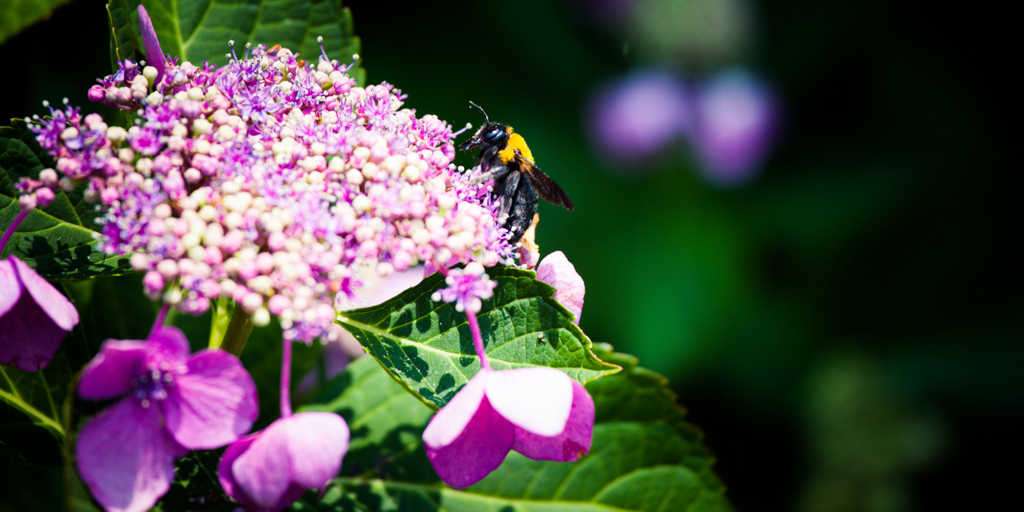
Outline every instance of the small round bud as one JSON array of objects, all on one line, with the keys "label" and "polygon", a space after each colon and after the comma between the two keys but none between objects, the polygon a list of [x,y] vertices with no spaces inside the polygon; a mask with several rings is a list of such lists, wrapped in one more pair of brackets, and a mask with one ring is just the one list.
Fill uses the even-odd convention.
[{"label": "small round bud", "polygon": [[270,324],[271,318],[270,314],[266,308],[260,308],[252,313],[251,319],[254,325],[258,327],[264,327]]}]

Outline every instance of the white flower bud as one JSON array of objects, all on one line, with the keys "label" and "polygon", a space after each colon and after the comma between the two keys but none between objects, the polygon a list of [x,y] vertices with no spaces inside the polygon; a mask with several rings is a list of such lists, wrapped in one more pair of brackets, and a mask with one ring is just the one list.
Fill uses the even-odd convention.
[{"label": "white flower bud", "polygon": [[[194,133],[198,135],[202,135],[208,133],[212,128],[212,124],[204,118],[198,118],[193,123],[193,129]],[[201,140],[205,142],[205,139],[201,139]]]},{"label": "white flower bud", "polygon": [[337,173],[342,172],[345,168],[345,161],[341,157],[335,156],[329,161],[328,169]]},{"label": "white flower bud", "polygon": [[268,326],[271,320],[271,316],[269,312],[266,308],[260,308],[252,313],[251,319],[254,325],[258,327],[263,327]]},{"label": "white flower bud", "polygon": [[366,196],[361,194],[352,200],[352,205],[355,210],[361,212],[366,212],[370,210],[373,205],[371,200]]},{"label": "white flower bud", "polygon": [[106,134],[108,138],[113,142],[120,142],[126,139],[127,135],[127,131],[120,127],[115,126],[107,129]]}]

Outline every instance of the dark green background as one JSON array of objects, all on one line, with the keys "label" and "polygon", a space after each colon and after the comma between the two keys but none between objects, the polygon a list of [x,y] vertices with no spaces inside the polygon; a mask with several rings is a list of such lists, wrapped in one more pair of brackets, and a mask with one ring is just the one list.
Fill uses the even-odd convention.
[{"label": "dark green background", "polygon": [[[739,510],[933,510],[980,504],[1015,487],[1019,480],[1002,466],[1020,460],[1024,394],[1020,272],[1021,202],[1019,196],[1019,84],[1006,77],[1019,62],[1010,37],[1012,17],[991,7],[902,1],[835,5],[807,0],[758,3],[759,38],[744,62],[772,80],[786,105],[786,130],[757,182],[737,191],[712,190],[697,179],[682,144],[645,169],[609,169],[587,145],[584,108],[595,85],[642,65],[622,39],[589,23],[584,2],[350,2],[370,84],[388,80],[410,95],[407,105],[457,126],[481,121],[466,105],[471,99],[527,137],[537,161],[574,198],[575,213],[542,204],[538,240],[543,252],[563,250],[587,282],[588,292],[580,326],[592,339],[640,356],[641,363],[667,375],[720,460],[717,468]],[[0,119],[45,113],[39,102],[67,97],[90,112],[85,90],[110,69],[105,11],[100,1],[77,0],[1,46],[4,68]]]}]

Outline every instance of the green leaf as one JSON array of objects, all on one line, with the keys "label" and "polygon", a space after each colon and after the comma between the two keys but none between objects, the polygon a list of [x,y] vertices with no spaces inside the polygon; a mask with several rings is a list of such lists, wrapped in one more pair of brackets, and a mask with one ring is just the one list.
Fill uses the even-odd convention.
[{"label": "green leaf", "polygon": [[0,44],[34,23],[50,16],[54,8],[69,2],[69,0],[6,0],[0,4]]},{"label": "green leaf", "polygon": [[[94,206],[86,202],[82,194],[84,187],[68,193],[58,189],[53,203],[45,208],[33,210],[19,226],[6,246],[0,249],[0,258],[14,253],[48,280],[83,280],[102,275],[120,275],[131,271],[127,255],[109,255],[98,249],[98,244],[95,219],[98,215]],[[18,194],[14,186],[22,177],[37,178],[42,169],[55,166],[54,159],[39,146],[24,120],[14,119],[11,127],[0,127],[0,230],[5,230],[19,213]]]},{"label": "green leaf", "polygon": [[110,0],[107,6],[109,28],[111,32],[111,41],[110,39],[112,68],[115,72],[118,68],[116,62],[128,59],[137,61],[143,59],[144,49],[138,31],[138,23],[137,12],[138,2],[132,2],[128,0]]},{"label": "green leaf", "polygon": [[228,512],[238,509],[238,504],[232,501],[224,492],[219,483],[217,475],[217,467],[224,449],[212,450],[192,451],[185,457],[175,462],[175,479],[167,493],[160,499],[151,512],[171,512],[193,510],[201,510],[207,512]]},{"label": "green leaf", "polygon": [[60,349],[44,370],[33,372],[23,371],[13,367],[0,365],[0,422],[0,452],[27,463],[47,467],[59,467],[62,463],[62,445],[65,434],[62,412],[68,384],[71,380],[72,371],[65,349]]},{"label": "green leaf", "polygon": [[330,381],[312,402],[299,411],[323,411],[337,413],[345,419],[351,431],[350,447],[343,464],[342,475],[386,476],[406,481],[438,481],[422,450],[421,431],[434,412],[407,392],[404,388],[388,375],[372,357],[362,357],[353,361],[343,373]]},{"label": "green leaf", "polygon": [[[408,389],[431,407],[440,408],[480,369],[465,314],[455,310],[454,304],[431,301],[432,292],[444,286],[444,277],[435,273],[416,286],[377,306],[349,311],[339,316],[339,322],[360,341],[368,353],[374,357]],[[572,315],[553,298],[555,288],[535,278],[535,272],[500,265],[488,269],[488,275],[497,282],[493,297],[485,301],[478,317],[486,351],[493,368],[502,369],[544,366],[560,369],[582,383],[617,371],[618,367],[601,361],[591,350],[591,341],[572,321]]]},{"label": "green leaf", "polygon": [[425,457],[420,436],[427,421],[425,409],[367,359],[357,360],[316,399],[322,403],[304,408],[341,413],[353,428],[352,447],[344,462],[343,476],[334,480],[322,498],[307,492],[293,510],[315,511],[384,510],[437,511],[445,510],[544,511],[673,511],[708,512],[733,510],[724,495],[724,487],[710,469],[714,459],[700,442],[701,433],[684,421],[685,411],[677,404],[663,377],[638,366],[634,357],[610,352],[610,347],[600,346],[595,350],[601,357],[623,365],[623,372],[587,384],[596,406],[594,437],[590,453],[577,463],[534,461],[512,452],[495,472],[469,489],[456,490],[445,487],[432,472],[424,473]]},{"label": "green leaf", "polygon": [[[141,3],[146,7],[164,53],[198,64],[205,61],[222,67],[229,61],[225,56],[230,50],[228,43],[232,39],[239,45],[235,50],[242,54],[246,42],[271,46],[278,44],[315,63],[320,53],[318,38],[322,35],[324,48],[330,58],[346,63],[360,50],[360,39],[354,35],[351,12],[338,0],[146,0]],[[112,29],[112,47],[116,48],[117,58],[144,59],[144,48],[139,33],[137,10],[139,0],[111,0],[108,7]],[[350,73],[361,85],[364,81],[365,71],[358,67]]]}]

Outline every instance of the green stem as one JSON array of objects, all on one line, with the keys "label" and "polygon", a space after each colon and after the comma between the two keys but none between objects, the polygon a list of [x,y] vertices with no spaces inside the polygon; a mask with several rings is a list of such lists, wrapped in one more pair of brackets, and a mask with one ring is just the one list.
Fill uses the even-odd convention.
[{"label": "green stem", "polygon": [[220,348],[238,357],[240,356],[253,329],[254,325],[252,322],[251,317],[240,305],[236,304],[233,310],[229,325],[221,343]]},{"label": "green stem", "polygon": [[222,344],[230,323],[231,319],[229,304],[229,299],[226,297],[220,297],[214,303],[208,347],[212,349],[220,348]]}]

